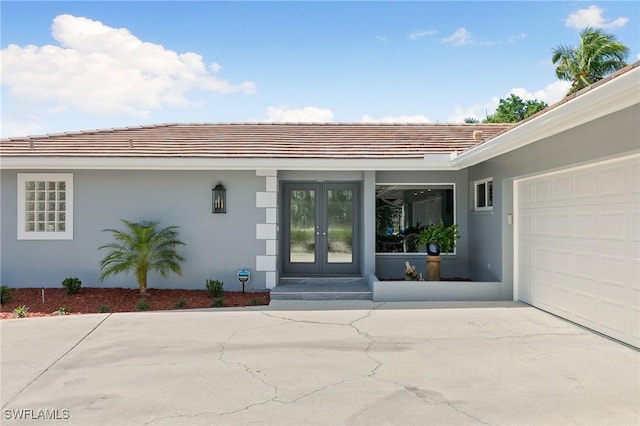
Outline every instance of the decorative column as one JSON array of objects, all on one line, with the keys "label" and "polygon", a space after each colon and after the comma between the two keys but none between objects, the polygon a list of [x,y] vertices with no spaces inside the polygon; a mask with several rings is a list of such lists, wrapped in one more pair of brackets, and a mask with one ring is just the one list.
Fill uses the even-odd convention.
[{"label": "decorative column", "polygon": [[267,289],[271,289],[275,287],[278,281],[277,260],[277,201],[278,189],[277,170],[256,170],[256,176],[265,176],[265,191],[260,191],[256,192],[256,208],[265,208],[265,219],[264,223],[256,223],[256,239],[265,241],[265,255],[256,255],[256,271],[261,271],[265,272],[265,284]]}]

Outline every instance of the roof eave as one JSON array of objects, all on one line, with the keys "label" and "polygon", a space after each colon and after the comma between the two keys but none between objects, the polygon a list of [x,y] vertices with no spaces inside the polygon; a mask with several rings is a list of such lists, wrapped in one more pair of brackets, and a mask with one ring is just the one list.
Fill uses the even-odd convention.
[{"label": "roof eave", "polygon": [[466,168],[487,160],[573,128],[640,103],[640,67],[635,67],[629,71],[597,87],[592,88],[587,92],[495,137],[494,138],[463,153],[452,160],[451,165],[455,168]]},{"label": "roof eave", "polygon": [[191,158],[103,157],[80,158],[68,157],[4,157],[0,162],[0,169],[27,170],[167,170],[255,170],[264,169],[283,170],[336,171],[346,170],[377,171],[429,170],[452,170],[457,168],[451,164],[449,154],[427,156],[423,159],[395,159],[391,161],[387,159],[302,159],[280,158],[230,158],[226,159],[206,158]]}]

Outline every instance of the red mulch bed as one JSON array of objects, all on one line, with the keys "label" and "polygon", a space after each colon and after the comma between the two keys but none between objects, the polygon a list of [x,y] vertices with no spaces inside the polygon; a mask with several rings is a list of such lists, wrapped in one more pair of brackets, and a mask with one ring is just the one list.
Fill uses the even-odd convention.
[{"label": "red mulch bed", "polygon": [[[27,317],[37,317],[58,315],[57,311],[61,308],[65,308],[70,315],[79,314],[98,313],[101,305],[107,305],[110,312],[131,312],[136,311],[136,304],[141,300],[145,300],[148,304],[148,311],[181,309],[205,308],[212,307],[213,298],[209,296],[206,290],[162,289],[148,288],[145,296],[140,295],[138,289],[109,288],[81,288],[79,293],[67,296],[65,288],[44,288],[44,304],[42,300],[42,288],[19,288],[11,289],[12,299],[0,306],[0,319],[15,318],[13,311],[16,307],[24,305],[28,307]],[[230,292],[224,291],[222,300],[225,307],[239,307],[257,305],[268,305],[270,301],[270,296],[268,292]],[[185,302],[183,308],[176,307],[181,299]]]}]

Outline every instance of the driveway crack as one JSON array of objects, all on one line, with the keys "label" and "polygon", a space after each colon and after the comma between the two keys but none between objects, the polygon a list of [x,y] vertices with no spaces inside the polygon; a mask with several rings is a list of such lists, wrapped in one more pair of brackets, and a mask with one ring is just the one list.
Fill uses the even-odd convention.
[{"label": "driveway crack", "polygon": [[34,383],[41,377],[45,374],[56,364],[65,357],[78,346],[96,330],[113,314],[108,314],[88,332],[83,336],[73,345],[66,351],[52,362],[42,371],[4,404],[2,407],[2,409],[6,408],[9,404],[19,396]]}]

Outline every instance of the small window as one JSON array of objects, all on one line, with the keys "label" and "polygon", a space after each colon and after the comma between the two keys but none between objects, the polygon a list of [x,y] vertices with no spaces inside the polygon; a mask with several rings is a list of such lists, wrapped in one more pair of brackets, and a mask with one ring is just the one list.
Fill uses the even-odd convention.
[{"label": "small window", "polygon": [[51,174],[18,174],[17,182],[18,186],[17,191],[18,195],[17,236],[19,240],[31,239],[42,240],[64,240],[73,239],[73,175],[64,173],[55,173]]},{"label": "small window", "polygon": [[488,178],[490,179],[486,179],[474,182],[474,195],[474,210],[479,211],[492,210],[493,204],[493,182],[492,178]]}]

